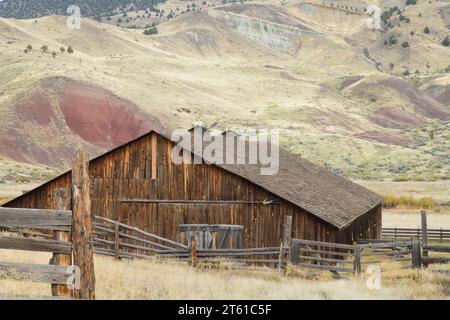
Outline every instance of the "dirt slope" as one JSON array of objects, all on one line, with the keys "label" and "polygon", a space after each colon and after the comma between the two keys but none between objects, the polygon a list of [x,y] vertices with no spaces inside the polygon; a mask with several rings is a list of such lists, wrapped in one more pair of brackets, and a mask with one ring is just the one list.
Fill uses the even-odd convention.
[{"label": "dirt slope", "polygon": [[[404,10],[411,20],[407,30],[423,28],[424,20],[412,18],[421,11],[424,16],[439,20],[433,37],[418,35],[413,39],[409,59],[404,59],[406,52],[400,45],[385,48],[383,40],[391,32],[404,32],[408,27],[403,24],[385,33],[366,29],[366,15],[320,7],[321,1],[310,0],[308,5],[301,1],[294,1],[284,6],[272,1],[227,5],[181,15],[158,26],[159,34],[150,37],[142,34],[142,30],[123,29],[86,19],[82,20],[81,30],[68,30],[64,17],[46,17],[36,20],[20,20],[0,19],[0,155],[16,160],[54,166],[67,164],[76,146],[85,146],[94,154],[124,142],[153,127],[187,127],[197,120],[222,128],[237,127],[272,127],[281,129],[282,143],[294,152],[341,173],[362,178],[389,178],[401,175],[447,177],[450,173],[450,164],[445,161],[450,110],[446,96],[446,83],[442,68],[449,56],[448,50],[435,44],[445,28],[446,15],[433,15],[445,5],[434,2],[427,7],[422,4]],[[401,76],[402,70],[417,68],[421,71],[418,75]],[[58,48],[70,45],[75,48],[75,54],[60,53]],[[430,56],[429,68],[422,72],[423,58]],[[379,1],[381,5],[391,6],[396,1]],[[45,43],[50,51],[44,54],[40,49]],[[33,50],[24,53],[27,44],[32,44]],[[391,62],[395,65],[392,71],[388,68]]]}]

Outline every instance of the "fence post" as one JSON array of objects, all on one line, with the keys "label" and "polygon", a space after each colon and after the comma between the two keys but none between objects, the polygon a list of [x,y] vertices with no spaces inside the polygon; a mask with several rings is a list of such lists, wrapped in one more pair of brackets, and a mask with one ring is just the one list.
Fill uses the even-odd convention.
[{"label": "fence post", "polygon": [[294,240],[291,244],[291,250],[290,257],[291,263],[295,265],[299,263],[300,247],[300,243]]},{"label": "fence post", "polygon": [[115,259],[118,260],[120,259],[120,236],[119,231],[120,227],[119,222],[115,222],[115,226],[114,234],[115,238],[114,243],[114,247]]},{"label": "fence post", "polygon": [[413,239],[412,240],[412,265],[414,269],[419,268],[420,268],[422,264],[421,253],[421,248],[420,241]]},{"label": "fence post", "polygon": [[280,273],[282,269],[283,265],[283,256],[284,252],[283,251],[284,247],[284,243],[281,243],[280,248],[279,256],[278,259],[278,263],[277,272],[279,272]]},{"label": "fence post", "polygon": [[91,212],[90,187],[89,176],[89,166],[86,153],[78,150],[72,169],[72,234],[73,256],[73,263],[79,267],[81,273],[80,288],[74,290],[74,299],[92,300],[95,299],[95,278],[93,256],[92,213]]},{"label": "fence post", "polygon": [[[53,198],[53,208],[56,210],[66,210],[69,206],[65,200],[67,199],[66,194],[66,189],[61,188],[54,191]],[[51,265],[68,266],[71,264],[71,254],[58,254],[54,253],[51,260]],[[56,284],[52,284],[52,296],[59,296],[70,297],[70,291],[67,285]],[[64,231],[54,231],[54,239],[57,240],[70,242],[70,232]]]},{"label": "fence post", "polygon": [[[283,245],[284,248],[288,248],[291,247],[292,239],[292,216],[285,216],[284,223]],[[290,259],[290,252],[287,253],[287,258]]]},{"label": "fence post", "polygon": [[359,246],[358,245],[354,245],[354,273],[356,277],[359,277],[361,273],[361,250]]},{"label": "fence post", "polygon": [[195,233],[191,238],[191,263],[193,267],[196,267],[197,265],[198,260],[197,257],[197,241]]},{"label": "fence post", "polygon": [[421,210],[421,226],[422,236],[421,234],[422,243],[426,245],[427,243],[428,245],[428,236],[427,232],[428,228],[427,227],[427,217],[426,212],[425,210]]},{"label": "fence post", "polygon": [[[427,215],[425,210],[421,210],[421,229],[422,235],[421,239],[422,241],[422,245],[427,245],[428,243],[428,235],[427,230],[428,232],[427,221]],[[428,252],[425,250],[424,249],[422,253],[423,257],[427,257],[428,256]],[[425,262],[424,264],[425,268],[427,265]]]}]

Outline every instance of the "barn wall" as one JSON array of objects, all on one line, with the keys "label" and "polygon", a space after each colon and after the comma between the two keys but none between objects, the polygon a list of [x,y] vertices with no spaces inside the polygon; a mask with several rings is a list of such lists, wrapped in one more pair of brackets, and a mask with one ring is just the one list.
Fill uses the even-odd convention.
[{"label": "barn wall", "polygon": [[346,243],[352,243],[361,239],[377,239],[381,238],[382,226],[382,206],[381,204],[374,208],[364,215],[355,220],[351,225],[344,229],[339,232],[338,241]]},{"label": "barn wall", "polygon": [[[173,143],[161,136],[152,133],[130,143],[90,162],[92,211],[96,215],[105,216],[156,234],[175,240],[179,240],[178,225],[187,223],[204,224],[236,224],[244,226],[244,246],[279,246],[283,236],[283,223],[285,215],[293,215],[293,238],[327,241],[335,241],[340,237],[343,242],[351,242],[352,235],[358,230],[366,236],[373,233],[371,225],[377,218],[371,217],[372,213],[378,214],[376,210],[359,219],[358,225],[338,233],[336,228],[286,201],[270,205],[246,204],[221,205],[149,204],[125,203],[123,199],[216,200],[241,200],[258,201],[279,199],[274,195],[244,179],[213,165],[200,164],[192,165],[188,164],[174,165],[170,158]],[[52,193],[55,188],[65,188],[70,191],[70,174],[66,174],[11,202],[9,206],[29,208],[52,208]]]}]

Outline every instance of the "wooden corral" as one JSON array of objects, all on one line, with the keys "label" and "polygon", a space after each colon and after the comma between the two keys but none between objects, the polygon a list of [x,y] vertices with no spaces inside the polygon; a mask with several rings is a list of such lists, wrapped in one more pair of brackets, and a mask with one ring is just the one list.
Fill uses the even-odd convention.
[{"label": "wooden corral", "polygon": [[[213,225],[226,224],[243,226],[243,248],[280,246],[283,239],[285,216],[292,216],[292,238],[331,242],[350,243],[359,239],[375,239],[381,236],[381,224],[382,198],[366,189],[309,162],[284,151],[280,151],[280,170],[276,176],[260,176],[258,167],[250,165],[173,164],[170,154],[175,143],[162,134],[153,131],[90,161],[89,170],[91,185],[92,214],[109,218],[167,238],[181,242],[179,228],[183,224],[208,224]],[[52,209],[55,202],[53,198],[54,190],[62,188],[71,190],[71,172],[67,172],[4,205],[8,207]],[[184,156],[193,159],[194,155],[185,149]],[[73,197],[68,193],[68,200]]]}]

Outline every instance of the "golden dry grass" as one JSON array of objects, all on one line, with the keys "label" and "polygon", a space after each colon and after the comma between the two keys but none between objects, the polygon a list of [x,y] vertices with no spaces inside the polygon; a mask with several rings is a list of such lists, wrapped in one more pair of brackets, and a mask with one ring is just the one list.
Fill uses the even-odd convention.
[{"label": "golden dry grass", "polygon": [[[112,258],[95,256],[96,290],[98,299],[225,299],[229,300],[240,299],[262,300],[279,299],[450,299],[450,276],[434,274],[430,270],[418,271],[408,270],[400,271],[396,268],[386,268],[382,275],[382,290],[369,291],[365,283],[367,275],[358,280],[333,280],[326,272],[314,277],[294,267],[288,267],[286,274],[280,274],[270,269],[265,269],[254,271],[235,270],[225,267],[217,269],[205,266],[195,269],[181,262],[173,261],[161,261],[127,260],[116,262]],[[0,280],[0,298],[13,298],[19,296],[37,297],[50,295],[50,286],[45,284],[35,284],[23,281],[14,281]],[[34,263],[48,263],[49,254],[33,253],[25,253],[0,250],[0,261],[10,261]]]}]

